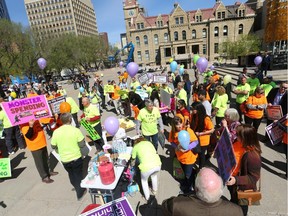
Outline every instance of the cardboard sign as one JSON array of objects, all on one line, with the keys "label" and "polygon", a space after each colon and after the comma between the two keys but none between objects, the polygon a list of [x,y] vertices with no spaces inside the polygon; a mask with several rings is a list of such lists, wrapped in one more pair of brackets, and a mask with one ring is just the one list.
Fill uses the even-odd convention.
[{"label": "cardboard sign", "polygon": [[80,215],[81,216],[124,216],[135,216],[135,214],[131,206],[126,197],[123,197],[116,200],[110,202],[106,204],[93,209],[87,212]]},{"label": "cardboard sign", "polygon": [[29,120],[33,119],[38,120],[42,118],[45,118],[53,116],[52,115],[50,108],[44,95],[38,95],[38,96],[27,98],[16,100],[15,100],[8,102],[2,102],[2,107],[8,117],[9,120],[12,126],[18,125],[29,122]]},{"label": "cardboard sign", "polygon": [[80,123],[85,129],[88,133],[93,141],[101,139],[101,138],[95,129],[90,125],[88,121],[83,118],[82,118]]},{"label": "cardboard sign", "polygon": [[232,173],[236,166],[236,161],[232,145],[229,134],[226,128],[223,131],[215,149],[214,155],[215,155],[217,160],[219,172],[224,184],[228,181]]},{"label": "cardboard sign", "polygon": [[267,106],[266,110],[267,118],[267,119],[272,120],[279,120],[282,116],[283,118],[282,107],[279,105],[274,105],[272,106]]},{"label": "cardboard sign", "polygon": [[61,103],[66,101],[66,98],[63,96],[59,96],[61,97],[52,98],[54,99],[48,100],[48,102],[49,106],[53,114],[57,114],[55,113],[59,114],[60,112],[60,105]]},{"label": "cardboard sign", "polygon": [[106,84],[105,86],[104,84],[104,90],[105,94],[108,93],[114,93],[114,87],[115,86]]},{"label": "cardboard sign", "polygon": [[283,137],[283,133],[285,133],[279,128],[278,124],[280,123],[285,125],[285,122],[288,117],[288,114],[286,114],[276,122],[271,123],[271,124],[266,127],[265,128],[265,129],[270,140],[272,145],[275,145],[281,142]]},{"label": "cardboard sign", "polygon": [[12,177],[11,176],[11,171],[10,158],[1,158],[0,161],[0,178]]},{"label": "cardboard sign", "polygon": [[147,73],[144,73],[140,75],[139,74],[138,79],[141,85],[144,84],[148,83],[149,79],[149,77]]},{"label": "cardboard sign", "polygon": [[167,83],[168,81],[168,79],[166,75],[154,75],[153,77],[153,81],[154,83],[158,83],[162,84],[163,83]]},{"label": "cardboard sign", "polygon": [[169,107],[170,107],[170,105],[171,95],[169,93],[162,89],[160,89],[160,99],[162,103]]},{"label": "cardboard sign", "polygon": [[136,89],[135,93],[139,95],[140,96],[142,100],[144,100],[148,98],[149,98],[149,96],[147,92],[145,90],[141,89]]}]

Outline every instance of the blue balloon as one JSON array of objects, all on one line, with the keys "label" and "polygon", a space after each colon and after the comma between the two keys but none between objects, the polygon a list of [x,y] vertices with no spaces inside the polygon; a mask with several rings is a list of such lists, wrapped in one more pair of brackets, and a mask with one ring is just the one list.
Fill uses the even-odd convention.
[{"label": "blue balloon", "polygon": [[178,66],[176,61],[172,61],[170,64],[170,68],[172,72],[175,72],[176,68],[177,70],[177,66]]},{"label": "blue balloon", "polygon": [[185,68],[181,67],[179,69],[179,74],[182,75],[183,75],[184,71],[184,69]]},{"label": "blue balloon", "polygon": [[180,144],[183,148],[183,149],[187,150],[190,143],[190,137],[189,133],[185,130],[181,130],[178,135],[178,140]]},{"label": "blue balloon", "polygon": [[85,89],[82,87],[79,88],[80,93],[83,93]]}]

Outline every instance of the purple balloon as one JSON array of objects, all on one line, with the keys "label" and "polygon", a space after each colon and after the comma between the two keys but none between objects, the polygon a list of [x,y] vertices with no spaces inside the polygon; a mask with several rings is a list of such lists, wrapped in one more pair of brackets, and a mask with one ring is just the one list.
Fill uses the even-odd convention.
[{"label": "purple balloon", "polygon": [[207,59],[203,57],[201,57],[197,60],[196,65],[200,73],[202,73],[207,69],[208,63]]},{"label": "purple balloon", "polygon": [[47,63],[45,59],[43,58],[39,58],[37,61],[37,63],[40,69],[42,70],[46,67]]},{"label": "purple balloon", "polygon": [[119,128],[119,122],[117,118],[116,117],[111,116],[107,118],[106,118],[104,122],[104,126],[106,130],[110,135],[114,136],[117,132]]},{"label": "purple balloon", "polygon": [[124,61],[120,61],[119,64],[120,67],[122,67],[124,63],[122,62]]},{"label": "purple balloon", "polygon": [[214,70],[215,68],[212,64],[210,67],[210,70]]},{"label": "purple balloon", "polygon": [[255,56],[254,62],[256,66],[260,65],[262,61],[262,57],[261,56],[257,56],[256,58]]},{"label": "purple balloon", "polygon": [[139,68],[138,64],[134,62],[130,62],[127,66],[126,69],[128,73],[130,76],[131,77],[133,78],[137,73]]}]

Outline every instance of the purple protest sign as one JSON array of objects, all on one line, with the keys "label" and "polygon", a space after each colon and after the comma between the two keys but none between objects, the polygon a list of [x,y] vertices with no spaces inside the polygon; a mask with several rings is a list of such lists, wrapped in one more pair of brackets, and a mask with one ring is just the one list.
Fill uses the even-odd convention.
[{"label": "purple protest sign", "polygon": [[236,161],[232,145],[229,134],[227,130],[225,127],[215,149],[214,154],[217,160],[219,172],[224,184],[228,181],[232,173],[236,166]]},{"label": "purple protest sign", "polygon": [[12,126],[18,125],[29,122],[29,120],[34,119],[38,119],[50,117],[52,116],[51,111],[48,104],[45,96],[44,95],[40,95],[38,96],[11,101],[9,102],[2,102],[2,107],[8,117],[9,120]]},{"label": "purple protest sign", "polygon": [[131,206],[126,197],[123,197],[118,199],[101,206],[91,210],[87,212],[80,215],[81,216],[109,216],[113,215],[122,216],[135,216],[135,214]]}]

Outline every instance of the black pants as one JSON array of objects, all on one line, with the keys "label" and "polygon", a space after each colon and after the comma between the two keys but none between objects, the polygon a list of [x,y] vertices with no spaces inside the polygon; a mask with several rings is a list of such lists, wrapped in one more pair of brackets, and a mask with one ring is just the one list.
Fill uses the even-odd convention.
[{"label": "black pants", "polygon": [[101,106],[104,110],[106,107],[105,101],[105,97],[104,93],[101,93],[100,96],[102,101]]},{"label": "black pants", "polygon": [[240,118],[239,117],[239,121],[241,124],[243,120],[242,116],[242,113],[240,109],[240,105],[242,104],[236,102],[236,107],[235,107],[238,113]]},{"label": "black pants", "polygon": [[72,116],[77,128],[80,128],[80,123],[79,125],[77,113],[73,113]]},{"label": "black pants", "polygon": [[81,198],[85,190],[86,189],[81,188],[80,183],[81,185],[81,181],[83,178],[82,174],[83,166],[83,159],[81,158],[79,158],[75,160],[67,163],[63,163],[65,169],[68,173],[70,182],[73,186],[75,189],[77,196],[78,199]]},{"label": "black pants", "polygon": [[103,150],[104,141],[102,137],[102,128],[101,123],[99,123],[95,126],[94,127],[94,128],[101,138],[99,140],[95,140],[94,142],[95,148],[96,146],[97,151],[99,151]]},{"label": "black pants", "polygon": [[207,150],[209,145],[205,146],[201,146],[201,152],[199,154],[200,158],[199,156],[199,168],[201,168],[205,166],[206,158],[206,154],[205,156],[206,150]]},{"label": "black pants", "polygon": [[219,125],[221,125],[221,123],[224,118],[225,117],[217,117],[216,115],[216,123],[217,127]]},{"label": "black pants", "polygon": [[121,100],[121,104],[124,112],[124,116],[127,117],[131,117],[131,110],[130,103],[128,98],[127,98],[123,100]]},{"label": "black pants", "polygon": [[256,129],[257,132],[258,130],[258,129],[261,123],[262,118],[258,119],[254,119],[247,116],[244,116],[245,122],[245,124],[248,124],[252,126]]},{"label": "black pants", "polygon": [[18,147],[21,148],[25,148],[26,144],[24,139],[20,132],[19,126],[12,126],[14,127],[6,128],[4,129],[5,135],[5,142],[8,152],[10,153],[14,151],[14,139],[16,139]]},{"label": "black pants", "polygon": [[32,151],[31,151],[36,167],[41,178],[43,179],[47,177],[50,177],[48,162],[48,154],[47,147],[44,147],[38,150]]}]

